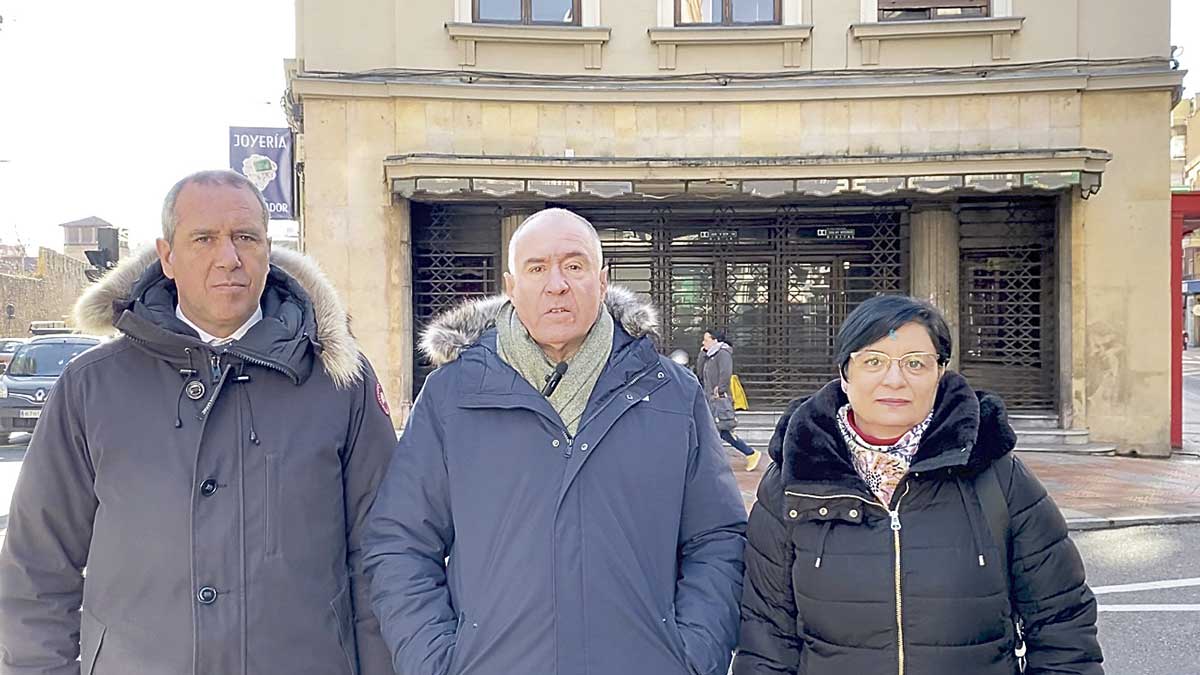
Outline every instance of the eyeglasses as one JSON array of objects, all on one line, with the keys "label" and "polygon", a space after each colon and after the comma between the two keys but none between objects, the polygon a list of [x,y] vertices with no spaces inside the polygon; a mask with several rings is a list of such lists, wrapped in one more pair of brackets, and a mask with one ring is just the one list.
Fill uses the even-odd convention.
[{"label": "eyeglasses", "polygon": [[890,368],[892,361],[898,362],[902,374],[908,378],[917,378],[935,374],[939,366],[939,355],[926,352],[913,352],[897,357],[892,357],[885,353],[872,350],[853,352],[850,356],[850,362],[855,370],[870,375],[882,375]]}]

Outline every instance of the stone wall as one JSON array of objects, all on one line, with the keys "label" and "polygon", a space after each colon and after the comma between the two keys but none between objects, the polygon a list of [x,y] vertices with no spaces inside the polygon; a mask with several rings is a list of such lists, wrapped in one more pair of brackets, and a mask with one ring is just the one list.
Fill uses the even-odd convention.
[{"label": "stone wall", "polygon": [[[89,265],[51,250],[42,248],[39,253],[36,273],[32,276],[0,274],[0,337],[29,337],[29,324],[33,321],[64,321],[71,324],[70,314],[74,303],[89,282],[84,274]],[[8,308],[11,304],[14,314],[9,319]]]}]

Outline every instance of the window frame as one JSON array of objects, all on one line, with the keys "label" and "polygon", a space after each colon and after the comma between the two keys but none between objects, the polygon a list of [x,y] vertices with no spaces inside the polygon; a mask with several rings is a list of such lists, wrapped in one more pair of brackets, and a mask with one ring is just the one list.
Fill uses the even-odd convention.
[{"label": "window frame", "polygon": [[582,0],[572,0],[572,9],[573,21],[569,22],[555,21],[533,21],[533,4],[536,0],[520,0],[521,12],[521,19],[513,20],[485,19],[481,17],[481,9],[480,5],[483,0],[471,0],[472,12],[472,23],[484,25],[505,25],[546,26],[557,27],[582,26]]},{"label": "window frame", "polygon": [[741,27],[764,26],[778,26],[783,25],[783,13],[782,0],[774,0],[774,20],[767,22],[762,21],[754,22],[733,22],[733,4],[738,0],[722,0],[722,21],[706,23],[686,23],[682,21],[682,0],[674,0],[674,23],[675,27],[695,28],[700,27]]},{"label": "window frame", "polygon": [[[993,0],[878,0],[875,21],[882,23],[900,23],[912,21],[951,20],[958,18],[965,19],[982,19],[995,17],[995,4]],[[934,13],[938,9],[968,8],[969,7],[982,7],[984,13],[980,15],[972,15],[957,17],[939,17]],[[925,11],[925,16],[909,18],[885,18],[885,12],[892,11],[921,11]],[[885,4],[892,5],[885,8]]]}]

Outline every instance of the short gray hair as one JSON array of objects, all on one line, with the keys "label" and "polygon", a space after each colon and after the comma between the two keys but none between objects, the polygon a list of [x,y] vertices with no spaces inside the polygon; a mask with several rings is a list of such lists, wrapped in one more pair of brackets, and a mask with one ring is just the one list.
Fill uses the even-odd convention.
[{"label": "short gray hair", "polygon": [[265,199],[261,192],[249,179],[233,170],[221,169],[219,170],[204,170],[192,173],[178,181],[169,191],[164,200],[162,212],[162,231],[163,239],[172,244],[178,220],[178,216],[175,209],[179,193],[189,184],[195,183],[213,186],[225,186],[248,189],[255,197],[261,207],[263,228],[268,230],[269,218],[269,210]]},{"label": "short gray hair", "polygon": [[508,271],[513,274],[516,269],[516,243],[528,225],[540,218],[551,216],[565,216],[586,226],[594,243],[596,259],[599,268],[603,268],[604,264],[602,242],[592,223],[582,216],[569,210],[561,208],[549,208],[537,212],[529,216],[517,227],[509,241],[508,252]]}]

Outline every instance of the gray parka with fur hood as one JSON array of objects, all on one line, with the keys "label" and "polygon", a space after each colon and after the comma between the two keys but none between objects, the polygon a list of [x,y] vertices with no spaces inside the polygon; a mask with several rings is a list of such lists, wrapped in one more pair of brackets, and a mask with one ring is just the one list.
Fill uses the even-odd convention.
[{"label": "gray parka with fur hood", "polygon": [[6,675],[261,674],[391,674],[390,664],[366,598],[359,543],[364,519],[396,440],[380,387],[349,331],[348,318],[330,284],[312,262],[297,253],[275,251],[261,303],[265,317],[239,341],[220,348],[204,344],[175,315],[176,292],[151,251],[129,260],[82,296],[76,310],[79,327],[88,332],[120,332],[122,336],[86,352],[68,365],[45,407],[18,480],[0,561],[0,672]]}]

